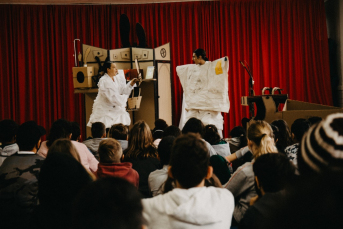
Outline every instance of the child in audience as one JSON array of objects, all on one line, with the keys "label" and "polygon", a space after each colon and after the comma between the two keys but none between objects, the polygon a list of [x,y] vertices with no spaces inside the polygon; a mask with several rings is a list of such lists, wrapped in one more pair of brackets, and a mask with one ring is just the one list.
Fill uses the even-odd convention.
[{"label": "child in audience", "polygon": [[114,124],[116,125],[112,125],[109,131],[108,136],[109,138],[113,138],[117,140],[121,145],[123,151],[127,149],[128,145],[128,127],[122,124]]},{"label": "child in audience", "polygon": [[19,148],[16,142],[16,133],[18,128],[18,124],[12,120],[10,119],[7,119],[0,121],[0,166],[6,158],[18,152]]},{"label": "child in audience", "polygon": [[99,160],[99,156],[98,151],[99,143],[106,138],[106,129],[104,124],[100,122],[93,122],[91,128],[92,138],[88,139],[82,142],[87,146],[87,147],[93,154],[97,160]]},{"label": "child in audience", "polygon": [[154,196],[155,196],[162,193],[163,188],[163,184],[164,184],[168,177],[168,171],[170,158],[171,154],[171,150],[175,137],[173,136],[166,136],[168,137],[163,137],[158,147],[158,152],[161,164],[163,167],[162,169],[151,172],[148,179],[149,186],[153,197]]},{"label": "child in audience", "polygon": [[234,207],[234,200],[232,195],[227,189],[212,187],[205,187],[205,179],[211,178],[213,170],[209,162],[209,155],[205,143],[198,135],[192,134],[185,134],[176,139],[172,149],[172,153],[168,175],[172,177],[176,180],[176,188],[165,194],[156,196],[150,199],[143,199],[143,215],[147,221],[149,229],[162,228],[230,228],[232,215]]},{"label": "child in audience", "polygon": [[129,181],[138,188],[139,186],[139,176],[137,172],[132,168],[132,164],[129,162],[125,162],[121,163],[121,159],[123,155],[122,149],[120,143],[116,140],[112,138],[108,138],[100,142],[98,153],[99,151],[100,162],[98,165],[98,169],[96,175],[98,178],[111,176],[114,177],[120,177]]},{"label": "child in audience", "polygon": [[19,147],[19,151],[6,158],[4,162],[0,167],[0,222],[1,228],[28,228],[28,224],[30,224],[32,212],[38,203],[37,192],[38,194],[38,188],[37,181],[44,158],[36,154],[41,142],[41,136],[45,135],[45,130],[43,127],[39,126],[33,121],[28,121],[19,126],[17,133],[17,143]]},{"label": "child in audience", "polygon": [[289,160],[293,162],[293,163],[297,168],[297,156],[299,147],[299,143],[301,140],[303,136],[308,130],[310,128],[310,124],[308,120],[304,119],[299,119],[295,120],[291,127],[292,136],[293,142],[295,142],[296,143],[285,148],[285,153]]},{"label": "child in audience", "polygon": [[161,119],[156,119],[154,125],[155,123],[155,127],[152,131],[153,138],[155,147],[157,148],[163,136],[164,131],[168,126],[165,120]]},{"label": "child in audience", "polygon": [[276,146],[278,150],[278,152],[283,153],[284,153],[286,147],[287,147],[293,144],[293,142],[291,136],[291,132],[287,123],[283,120],[276,120],[271,123],[271,124],[277,126],[279,131],[278,141],[276,142]]},{"label": "child in audience", "polygon": [[81,142],[81,134],[80,125],[76,122],[71,122],[72,129],[72,133],[71,140],[79,142]]},{"label": "child in audience", "polygon": [[246,146],[247,146],[246,132],[244,128],[240,126],[235,126],[230,132],[230,134],[231,138],[227,141],[229,141],[230,149],[231,154],[235,153],[238,150]]},{"label": "child in audience", "polygon": [[217,153],[217,154],[222,156],[223,157],[227,157],[225,156],[231,155],[230,148],[229,144],[224,140],[222,139],[221,138],[215,125],[210,124],[206,126],[205,125],[204,140],[206,141],[211,144],[211,145]]},{"label": "child in audience", "polygon": [[73,228],[92,229],[98,228],[107,229],[146,229],[142,214],[143,207],[142,206],[140,194],[134,186],[125,180],[123,179],[111,177],[107,177],[96,181],[91,184],[80,193],[76,199],[73,206]]},{"label": "child in audience", "polygon": [[259,156],[253,165],[253,171],[255,175],[255,185],[258,196],[255,198],[251,198],[250,205],[252,205],[246,212],[238,227],[244,229],[251,228],[263,228],[262,226],[264,222],[270,220],[270,217],[280,203],[284,199],[284,194],[283,190],[291,185],[291,184],[295,179],[295,168],[286,156],[280,153],[272,153]]},{"label": "child in audience", "polygon": [[124,162],[132,162],[132,168],[138,172],[139,176],[139,190],[144,197],[151,197],[151,193],[148,184],[148,178],[149,174],[157,169],[161,169],[160,162],[158,159],[158,155],[157,150],[153,144],[153,140],[151,131],[148,125],[145,121],[137,121],[132,128],[129,135],[128,148],[124,152]]},{"label": "child in audience", "polygon": [[[202,138],[204,137],[204,128],[205,128],[201,120],[200,120],[196,118],[190,118],[185,124],[182,130],[182,134],[192,133],[197,134]],[[208,152],[210,156],[217,155],[217,153],[211,145],[211,144],[204,140],[208,150]]]},{"label": "child in audience", "polygon": [[169,126],[166,128],[165,129],[163,133],[163,137],[170,136],[174,136],[176,138],[181,135],[181,129],[180,131],[179,127],[172,125],[170,126]]},{"label": "child in audience", "polygon": [[[63,119],[59,119],[53,123],[51,127],[50,132],[47,138],[47,141],[42,142],[41,146],[38,151],[37,154],[45,158],[47,155],[49,147],[53,144],[55,140],[63,138],[71,139],[72,134],[72,130],[71,125],[69,121]],[[94,156],[88,149],[84,144],[75,141],[71,141],[79,154],[81,161],[81,163],[84,167],[92,172],[94,172],[97,170],[97,166],[98,162]]]},{"label": "child in audience", "polygon": [[[235,222],[239,223],[249,206],[250,198],[256,195],[254,176],[253,169],[253,162],[248,162],[238,168],[229,181],[226,186],[227,189],[231,191],[235,198],[236,202],[235,210],[233,215]],[[249,125],[247,137],[248,137],[248,146],[253,155],[255,160],[260,156],[264,154],[271,153],[277,153],[277,149],[274,142],[272,129],[268,123],[264,121],[256,121]]]},{"label": "child in audience", "polygon": [[71,140],[66,138],[61,138],[63,139],[59,139],[55,140],[53,144],[49,147],[48,154],[60,153],[65,154],[71,155],[74,158],[79,162],[81,163],[81,160],[79,154],[73,144]]}]

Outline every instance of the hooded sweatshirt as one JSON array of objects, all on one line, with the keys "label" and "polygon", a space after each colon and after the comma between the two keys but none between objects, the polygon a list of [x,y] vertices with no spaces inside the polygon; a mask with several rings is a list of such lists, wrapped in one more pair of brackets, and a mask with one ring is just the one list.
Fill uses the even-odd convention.
[{"label": "hooded sweatshirt", "polygon": [[133,169],[132,168],[132,163],[128,162],[123,162],[125,163],[99,163],[97,172],[95,173],[98,178],[103,177],[120,177],[125,179],[133,184],[138,188],[139,186],[139,176],[137,171]]},{"label": "hooded sweatshirt", "polygon": [[149,229],[155,229],[162,228],[166,229],[171,228],[188,228],[186,229],[201,228],[228,229],[231,225],[231,220],[234,208],[234,198],[230,191],[221,188],[209,187],[194,187],[196,188],[183,189],[176,188],[165,194],[148,199],[143,199],[143,217],[147,220]]}]

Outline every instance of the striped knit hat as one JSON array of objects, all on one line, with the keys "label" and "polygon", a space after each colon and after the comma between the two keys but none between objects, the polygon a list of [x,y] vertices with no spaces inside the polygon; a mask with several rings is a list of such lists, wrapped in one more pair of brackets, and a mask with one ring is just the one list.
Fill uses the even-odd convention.
[{"label": "striped knit hat", "polygon": [[299,156],[299,167],[300,173],[305,172],[300,169],[306,169],[300,166],[308,167],[306,168],[313,171],[316,173],[321,173],[325,171],[330,171],[334,172],[339,171],[343,171],[343,113],[337,113],[335,114],[328,115],[326,119],[317,124],[313,125],[309,130],[303,137],[301,142],[301,146]]}]

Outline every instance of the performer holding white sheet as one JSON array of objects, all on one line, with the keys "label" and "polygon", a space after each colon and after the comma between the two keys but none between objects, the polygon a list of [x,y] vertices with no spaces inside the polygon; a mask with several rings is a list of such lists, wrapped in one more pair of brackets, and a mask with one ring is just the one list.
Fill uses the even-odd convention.
[{"label": "performer holding white sheet", "polygon": [[221,112],[229,113],[230,103],[228,93],[228,72],[229,64],[227,56],[211,62],[206,57],[206,52],[202,49],[196,49],[193,54],[193,58],[194,64],[177,66],[176,69],[178,75],[184,91],[182,113],[179,126],[181,130],[185,123],[189,118],[194,117],[200,119],[205,125],[210,124],[216,125],[219,133],[222,137],[223,124],[224,122]]},{"label": "performer holding white sheet", "polygon": [[98,95],[94,101],[92,113],[89,120],[88,125],[90,128],[93,122],[101,122],[105,124],[106,128],[110,128],[114,124],[121,123],[125,125],[129,126],[131,121],[130,116],[126,110],[126,103],[129,96],[133,88],[135,83],[140,80],[135,78],[126,84],[126,80],[124,74],[119,74],[115,64],[114,63],[106,62],[104,65],[106,73],[100,78],[98,85]]}]

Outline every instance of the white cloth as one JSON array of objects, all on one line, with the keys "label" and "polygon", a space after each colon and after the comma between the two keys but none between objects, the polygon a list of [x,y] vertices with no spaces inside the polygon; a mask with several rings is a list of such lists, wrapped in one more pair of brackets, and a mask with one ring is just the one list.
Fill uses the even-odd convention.
[{"label": "white cloth", "polygon": [[220,144],[216,145],[212,145],[212,146],[217,153],[219,155],[225,158],[227,156],[231,155],[230,146],[229,144]]},{"label": "white cloth", "polygon": [[130,116],[126,110],[126,106],[127,100],[133,88],[134,87],[130,85],[130,81],[126,84],[125,76],[122,74],[117,74],[114,78],[114,82],[111,78],[106,72],[100,79],[98,85],[98,95],[94,101],[92,113],[89,120],[87,126],[91,127],[92,123],[97,122],[101,122],[105,124],[106,128],[110,128],[114,124],[121,123],[128,126],[131,123]]},{"label": "white cloth", "polygon": [[[194,117],[200,119],[205,125],[212,124],[216,126],[221,137],[222,137],[223,123],[223,119],[221,112],[229,113],[230,104],[228,94],[228,76],[229,62],[224,57],[212,62],[207,62],[202,65],[188,64],[190,65],[177,66],[176,70],[183,88],[184,92],[181,116],[179,127],[182,129],[185,123],[189,118]],[[219,73],[215,68],[219,69]]]},{"label": "white cloth", "polygon": [[228,229],[231,225],[231,220],[234,208],[234,199],[232,193],[226,189],[211,187],[194,187],[196,188],[184,189],[176,188],[165,194],[156,196],[152,198],[142,200],[143,206],[143,217],[147,220],[149,229],[158,229],[162,228],[166,229],[173,228],[188,228],[186,229],[200,228],[207,229],[211,228],[216,229]]},{"label": "white cloth", "polygon": [[150,173],[148,180],[149,187],[151,192],[152,192],[152,196],[156,196],[157,195],[162,194],[162,185],[164,184],[168,177],[168,171],[169,165],[164,165],[162,169],[158,170],[156,170]]}]

